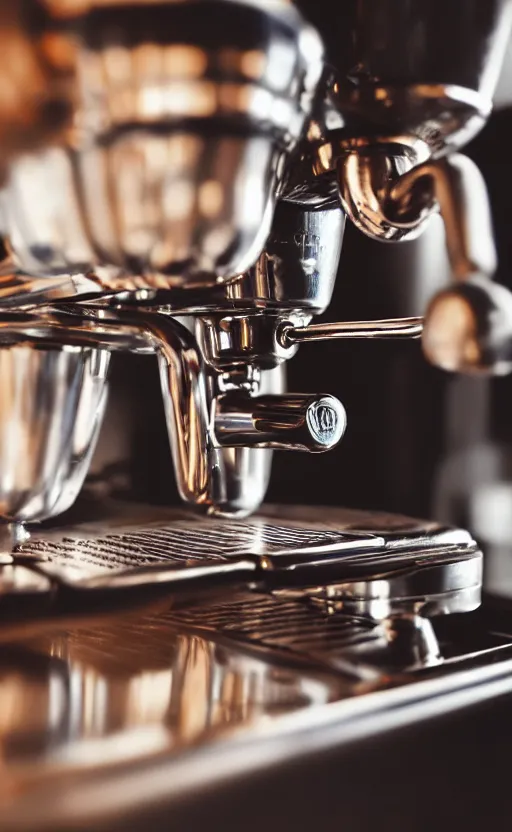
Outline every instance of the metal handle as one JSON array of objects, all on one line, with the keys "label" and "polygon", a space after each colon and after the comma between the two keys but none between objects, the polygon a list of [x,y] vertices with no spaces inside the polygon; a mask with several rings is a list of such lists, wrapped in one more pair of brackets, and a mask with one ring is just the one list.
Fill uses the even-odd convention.
[{"label": "metal handle", "polygon": [[421,338],[423,327],[423,317],[410,317],[406,318],[388,319],[369,321],[337,322],[316,324],[300,327],[287,323],[283,324],[277,334],[277,339],[282,347],[287,348],[294,344],[335,339],[374,338],[382,339],[391,338]]},{"label": "metal handle", "polygon": [[216,399],[214,415],[214,434],[218,445],[222,447],[254,447],[321,452],[331,449],[341,440],[346,428],[346,413],[342,404],[334,396],[318,394],[269,395],[252,397],[246,394],[229,393]]}]

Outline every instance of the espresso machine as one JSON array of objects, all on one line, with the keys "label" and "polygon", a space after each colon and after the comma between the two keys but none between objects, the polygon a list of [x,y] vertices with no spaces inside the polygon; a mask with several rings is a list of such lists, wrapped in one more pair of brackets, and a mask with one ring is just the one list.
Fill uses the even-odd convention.
[{"label": "espresso machine", "polygon": [[[133,829],[158,807],[167,806],[160,827],[153,813],[150,828],[170,828],[169,804],[329,747],[376,735],[512,691],[512,610],[482,599],[482,550],[470,531],[437,520],[333,506],[265,504],[273,454],[326,454],[342,442],[351,412],[330,390],[297,391],[287,383],[287,363],[317,342],[358,340],[419,341],[425,361],[445,372],[490,377],[512,372],[512,293],[494,278],[497,260],[487,186],[474,161],[458,152],[486,125],[512,26],[511,0],[294,0],[4,0],[0,4],[0,233],[3,247],[0,280],[0,746],[5,775],[0,788],[0,829]],[[418,316],[332,321],[328,312],[337,279],[343,278],[343,239],[346,220],[369,238],[398,248],[442,218],[450,277],[441,288],[434,273],[426,306]],[[122,444],[133,414],[127,405],[107,409],[109,370],[120,354],[127,368],[157,367],[179,506],[151,505],[115,494],[116,471],[93,463],[98,437]]]}]

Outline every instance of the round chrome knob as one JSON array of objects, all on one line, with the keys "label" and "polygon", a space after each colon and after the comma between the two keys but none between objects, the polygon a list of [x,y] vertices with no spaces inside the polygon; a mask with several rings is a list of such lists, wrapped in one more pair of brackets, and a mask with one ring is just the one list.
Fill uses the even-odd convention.
[{"label": "round chrome knob", "polygon": [[434,365],[451,372],[481,373],[504,375],[512,370],[512,295],[505,287],[481,278],[473,279],[438,293],[430,303],[424,322],[422,343],[425,356]]}]

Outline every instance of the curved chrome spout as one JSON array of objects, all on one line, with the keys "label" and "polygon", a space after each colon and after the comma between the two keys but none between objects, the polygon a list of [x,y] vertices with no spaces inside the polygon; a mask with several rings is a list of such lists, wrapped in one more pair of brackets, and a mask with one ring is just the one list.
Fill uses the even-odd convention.
[{"label": "curved chrome spout", "polygon": [[35,315],[18,313],[5,313],[0,322],[0,345],[35,343],[104,348],[110,351],[118,349],[139,352],[154,352],[158,353],[165,411],[178,488],[183,500],[200,505],[209,502],[208,426],[209,414],[202,360],[193,335],[178,321],[158,313],[141,313],[136,316],[125,310],[86,309],[88,317],[84,317],[85,307],[78,309],[70,306],[66,312],[48,308]]},{"label": "curved chrome spout", "polygon": [[[184,501],[214,515],[244,516],[255,510],[264,498],[270,474],[271,451],[249,447],[218,447],[215,442],[212,404],[218,392],[214,377],[207,373],[201,352],[192,333],[176,319],[158,312],[134,312],[126,308],[110,309],[69,305],[65,310],[46,308],[38,314],[6,313],[0,321],[0,346],[27,345],[80,348],[93,346],[111,351],[115,350],[154,354],[158,356],[164,406],[178,491]],[[256,373],[255,392],[281,393],[285,383],[280,367]]]},{"label": "curved chrome spout", "polygon": [[160,314],[141,315],[141,323],[157,342],[161,385],[177,485],[181,497],[188,502],[198,505],[210,505],[209,445],[209,416],[204,372],[202,372],[202,362],[194,336],[180,322]]},{"label": "curved chrome spout", "polygon": [[497,261],[493,237],[491,213],[485,182],[477,166],[468,158],[459,154],[437,161],[427,161],[411,168],[410,157],[405,147],[401,156],[379,148],[372,152],[367,148],[362,152],[353,150],[340,159],[339,168],[341,198],[345,210],[356,226],[368,236],[380,241],[396,241],[412,239],[421,233],[433,212],[438,211],[443,218],[446,234],[446,243],[453,277],[457,280],[465,280],[476,275],[492,275],[496,269]]},{"label": "curved chrome spout", "polygon": [[[444,220],[446,244],[454,286],[437,293],[430,303],[425,316],[422,338],[424,354],[431,363],[446,370],[459,372],[503,374],[511,370],[512,320],[512,295],[506,288],[491,282],[497,263],[490,206],[485,182],[479,170],[471,160],[459,154],[441,160],[422,163],[400,174],[397,158],[386,156],[384,146],[350,151],[339,163],[340,185],[344,207],[359,229],[372,238],[385,241],[406,239],[419,235],[433,211],[438,211]],[[345,325],[330,327],[323,324],[317,337],[348,337],[353,334]],[[301,338],[313,340],[315,333],[299,332],[296,338],[294,332],[286,333],[290,342]],[[409,158],[404,149],[401,162],[404,168]]]},{"label": "curved chrome spout", "polygon": [[[108,311],[107,316],[94,321],[93,332],[97,340],[107,339],[112,349],[112,338],[131,338],[134,347],[139,350],[146,340],[146,347],[152,347],[158,356],[164,407],[177,485],[180,495],[186,502],[198,505],[209,505],[211,501],[209,463],[209,411],[203,362],[194,337],[184,325],[169,316],[157,313],[137,313],[136,317],[132,311],[117,309]],[[64,321],[63,325],[68,330],[65,336],[69,337],[69,324]],[[75,324],[79,330],[82,326],[78,320]]]},{"label": "curved chrome spout", "polygon": [[352,149],[344,153],[338,161],[338,178],[341,202],[346,213],[359,230],[374,240],[394,242],[415,238],[422,232],[425,220],[434,208],[432,201],[426,205],[415,205],[415,213],[410,212],[409,218],[398,223],[387,215],[388,203],[391,189],[404,175],[417,169],[418,161],[426,161],[427,155],[419,157],[413,149],[402,143],[390,141]]},{"label": "curved chrome spout", "polygon": [[453,279],[464,280],[476,275],[493,275],[497,267],[497,258],[493,235],[491,211],[486,185],[480,170],[469,158],[458,153],[437,162],[425,163],[405,174],[390,188],[385,208],[390,221],[398,227],[414,223],[416,215],[420,224],[424,221],[424,217],[437,208],[442,217],[446,233],[446,243]]}]

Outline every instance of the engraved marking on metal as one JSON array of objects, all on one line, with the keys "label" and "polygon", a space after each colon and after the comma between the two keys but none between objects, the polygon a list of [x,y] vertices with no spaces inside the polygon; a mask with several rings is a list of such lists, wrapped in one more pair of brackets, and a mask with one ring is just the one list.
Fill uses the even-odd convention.
[{"label": "engraved marking on metal", "polygon": [[319,235],[310,234],[306,232],[298,232],[294,234],[294,241],[300,251],[302,260],[316,259],[318,257],[320,246],[320,239]]},{"label": "engraved marking on metal", "polygon": [[337,411],[327,399],[322,399],[311,404],[307,411],[307,422],[311,432],[314,437],[320,444],[327,445],[331,444],[340,431],[340,416]]}]

